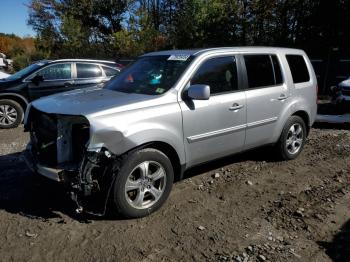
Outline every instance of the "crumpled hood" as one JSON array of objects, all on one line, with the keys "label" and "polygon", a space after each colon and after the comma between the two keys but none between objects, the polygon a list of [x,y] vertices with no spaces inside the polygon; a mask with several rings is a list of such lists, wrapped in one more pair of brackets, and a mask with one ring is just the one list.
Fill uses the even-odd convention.
[{"label": "crumpled hood", "polygon": [[80,89],[45,97],[37,100],[32,103],[32,106],[39,110],[47,113],[69,115],[80,115],[87,116],[99,112],[113,108],[122,107],[126,110],[135,107],[135,104],[139,102],[144,102],[148,100],[155,99],[154,96],[144,95],[140,94],[124,93],[105,89],[95,88]]}]

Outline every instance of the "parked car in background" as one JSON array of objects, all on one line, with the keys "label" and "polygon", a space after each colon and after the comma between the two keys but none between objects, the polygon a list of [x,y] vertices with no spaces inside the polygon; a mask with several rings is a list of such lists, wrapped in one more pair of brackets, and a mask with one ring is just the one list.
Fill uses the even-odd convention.
[{"label": "parked car in background", "polygon": [[79,205],[77,210],[103,215],[109,198],[114,205],[114,210],[127,217],[140,217],[145,216],[160,208],[169,195],[174,180],[182,179],[184,170],[208,161],[268,144],[273,144],[280,158],[286,160],[294,159],[301,153],[309,131],[315,119],[317,108],[317,80],[311,64],[306,54],[301,50],[277,48],[240,47],[196,50],[176,50],[157,52],[144,55],[110,81],[101,89],[93,88],[56,95],[34,101],[26,111],[25,130],[30,132],[31,140],[25,153],[28,166],[35,172],[69,186],[72,198]]},{"label": "parked car in background", "polygon": [[0,80],[6,78],[10,76],[10,74],[5,73],[1,71],[0,72]]},{"label": "parked car in background", "polygon": [[[3,71],[7,72],[11,71],[13,63],[13,60],[11,59],[7,59],[5,54],[4,53],[0,53],[0,74],[2,70]],[[0,75],[0,79],[2,78]]]},{"label": "parked car in background", "polygon": [[12,128],[17,126],[22,122],[25,109],[30,102],[41,97],[72,90],[101,84],[107,81],[113,76],[119,74],[121,67],[120,65],[110,61],[78,59],[64,59],[62,60],[51,60],[39,61],[4,79],[0,79],[0,128]]},{"label": "parked car in background", "polygon": [[341,92],[340,93],[340,98],[339,96],[338,101],[343,102],[350,102],[350,76],[349,78],[339,83],[338,86]]}]

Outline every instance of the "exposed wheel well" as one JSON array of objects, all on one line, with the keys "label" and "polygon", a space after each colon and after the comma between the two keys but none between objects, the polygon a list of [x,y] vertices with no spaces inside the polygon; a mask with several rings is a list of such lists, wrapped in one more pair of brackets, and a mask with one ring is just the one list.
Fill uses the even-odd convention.
[{"label": "exposed wheel well", "polygon": [[294,113],[293,114],[293,115],[301,117],[304,121],[307,129],[307,134],[309,133],[310,129],[310,119],[308,113],[305,111],[300,110],[302,111],[298,111]]},{"label": "exposed wheel well", "polygon": [[181,171],[182,173],[181,167],[180,160],[176,151],[172,146],[164,142],[160,142],[156,141],[155,142],[151,142],[146,144],[142,146],[139,147],[142,148],[151,148],[156,149],[162,152],[166,155],[167,155],[171,162],[174,169],[174,180],[177,181],[181,180],[181,175],[182,177]]},{"label": "exposed wheel well", "polygon": [[11,100],[15,101],[15,102],[19,103],[23,110],[24,113],[27,107],[27,103],[24,99],[19,96],[13,95],[0,95],[0,100],[4,99]]}]

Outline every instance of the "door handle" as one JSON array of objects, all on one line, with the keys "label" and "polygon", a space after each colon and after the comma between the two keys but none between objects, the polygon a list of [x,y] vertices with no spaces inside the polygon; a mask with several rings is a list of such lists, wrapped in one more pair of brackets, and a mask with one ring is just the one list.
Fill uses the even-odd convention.
[{"label": "door handle", "polygon": [[244,105],[240,105],[236,103],[235,103],[228,109],[231,111],[233,111],[241,109],[245,106]]},{"label": "door handle", "polygon": [[284,94],[281,94],[277,99],[281,101],[285,100],[289,97]]}]

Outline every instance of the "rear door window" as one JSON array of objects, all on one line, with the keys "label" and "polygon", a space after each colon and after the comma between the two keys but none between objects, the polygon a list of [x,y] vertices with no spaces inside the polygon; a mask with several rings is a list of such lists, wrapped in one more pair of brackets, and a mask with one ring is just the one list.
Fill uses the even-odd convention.
[{"label": "rear door window", "polygon": [[77,78],[93,78],[102,77],[102,71],[100,67],[100,66],[93,64],[78,63],[76,64],[77,72]]},{"label": "rear door window", "polygon": [[310,80],[310,76],[304,59],[303,56],[299,55],[286,55],[286,58],[288,62],[292,74],[293,82],[296,83],[300,83],[307,82]]},{"label": "rear door window", "polygon": [[197,71],[191,80],[191,85],[198,84],[209,85],[211,94],[216,94],[239,90],[238,89],[237,68],[236,64],[236,60],[234,56],[230,56],[228,57],[222,57],[212,58],[204,62]]},{"label": "rear door window", "polygon": [[248,80],[249,88],[254,88],[265,87],[275,85],[275,79],[272,65],[271,60],[269,55],[244,55],[244,59],[246,67]]},{"label": "rear door window", "polygon": [[249,55],[244,55],[244,59],[247,73],[248,81],[248,88],[250,89],[261,88],[279,85],[283,83],[283,79],[280,64],[276,55],[262,54],[247,54]]}]

